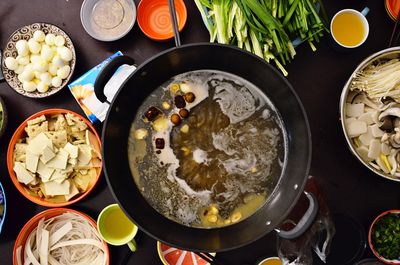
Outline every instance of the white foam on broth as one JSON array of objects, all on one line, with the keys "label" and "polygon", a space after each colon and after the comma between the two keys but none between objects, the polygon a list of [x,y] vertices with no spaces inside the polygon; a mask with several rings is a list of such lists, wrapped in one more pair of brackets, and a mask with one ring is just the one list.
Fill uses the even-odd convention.
[{"label": "white foam on broth", "polygon": [[[283,124],[273,104],[260,90],[250,83],[236,76],[221,72],[202,70],[179,75],[162,85],[162,89],[154,91],[140,108],[131,129],[132,133],[137,129],[146,126],[142,120],[142,115],[149,106],[161,106],[162,99],[171,101],[168,88],[170,83],[186,82],[196,97],[194,103],[188,103],[186,107],[194,117],[205,117],[207,128],[198,128],[189,120],[184,124],[190,124],[189,134],[201,137],[201,130],[208,135],[203,140],[187,139],[169,120],[170,116],[179,110],[175,108],[165,112],[169,122],[167,129],[161,132],[151,131],[151,142],[147,146],[145,153],[138,153],[137,140],[130,136],[128,151],[132,172],[136,183],[147,201],[158,211],[167,217],[188,226],[200,226],[199,211],[211,204],[219,205],[222,216],[228,216],[243,200],[246,196],[264,194],[267,198],[277,183],[284,165],[285,148]],[[191,150],[190,158],[183,158],[176,143],[187,143]],[[154,142],[155,138],[164,138],[166,147],[157,155]],[[201,115],[200,108],[202,108],[211,115]],[[223,180],[215,176],[219,174],[225,175]],[[229,125],[214,126],[228,121]],[[183,177],[182,172],[187,172]]]},{"label": "white foam on broth", "polygon": [[207,152],[198,148],[193,151],[193,159],[196,163],[200,164],[202,163],[207,164],[209,161],[208,157]]}]

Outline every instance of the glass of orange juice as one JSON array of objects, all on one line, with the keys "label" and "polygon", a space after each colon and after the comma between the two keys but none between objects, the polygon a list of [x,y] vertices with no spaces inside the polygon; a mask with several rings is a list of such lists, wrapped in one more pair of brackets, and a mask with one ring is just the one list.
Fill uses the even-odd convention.
[{"label": "glass of orange juice", "polygon": [[352,9],[344,9],[340,11],[335,14],[331,21],[330,28],[331,34],[333,39],[338,46],[345,48],[354,48],[358,47],[364,43],[368,36],[369,32],[369,26],[366,16],[369,11],[367,7],[360,12],[356,10]]}]

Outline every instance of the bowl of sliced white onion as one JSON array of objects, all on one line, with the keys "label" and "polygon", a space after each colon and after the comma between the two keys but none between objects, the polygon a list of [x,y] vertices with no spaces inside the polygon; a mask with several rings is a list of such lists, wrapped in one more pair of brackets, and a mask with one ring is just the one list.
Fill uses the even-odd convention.
[{"label": "bowl of sliced white onion", "polygon": [[76,56],[73,44],[69,36],[57,26],[46,23],[35,23],[17,29],[10,37],[4,49],[1,63],[4,77],[7,82],[14,90],[22,95],[33,98],[40,98],[47,97],[56,93],[66,86],[72,76],[76,62]]},{"label": "bowl of sliced white onion", "polygon": [[108,265],[110,264],[108,245],[101,238],[97,231],[95,221],[88,216],[78,211],[64,208],[55,208],[41,212],[28,221],[21,230],[15,242],[13,253],[13,265],[34,264],[85,264]]}]

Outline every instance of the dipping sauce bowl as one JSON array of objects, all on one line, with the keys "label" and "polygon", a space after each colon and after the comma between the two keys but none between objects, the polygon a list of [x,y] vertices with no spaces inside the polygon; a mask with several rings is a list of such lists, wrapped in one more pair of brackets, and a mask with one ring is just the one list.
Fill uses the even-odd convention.
[{"label": "dipping sauce bowl", "polygon": [[125,36],[131,30],[135,23],[136,17],[136,7],[133,0],[85,0],[82,4],[80,14],[81,22],[86,32],[92,37],[101,41],[115,41]]},{"label": "dipping sauce bowl", "polygon": [[[138,6],[138,16],[137,18],[139,27],[145,35],[151,39],[158,41],[165,41],[173,38],[172,24],[171,22],[170,13],[168,5],[168,1],[150,0],[141,0]],[[175,5],[177,16],[178,24],[179,32],[184,28],[187,18],[187,12],[185,4],[183,0],[175,0]]]}]

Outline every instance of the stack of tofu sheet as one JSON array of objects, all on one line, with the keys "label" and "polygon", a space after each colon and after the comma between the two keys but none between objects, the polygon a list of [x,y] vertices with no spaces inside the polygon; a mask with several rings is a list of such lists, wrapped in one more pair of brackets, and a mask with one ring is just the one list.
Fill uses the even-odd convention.
[{"label": "stack of tofu sheet", "polygon": [[101,161],[100,146],[98,141],[94,134],[90,131],[85,122],[78,117],[70,113],[47,116],[43,115],[39,117],[29,121],[25,130],[28,136],[21,139],[16,144],[14,150],[14,168],[18,181],[24,184],[34,193],[41,197],[49,199],[59,195],[58,199],[66,201],[85,191],[94,184],[101,167]]}]

